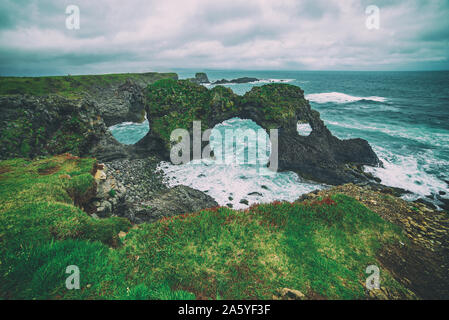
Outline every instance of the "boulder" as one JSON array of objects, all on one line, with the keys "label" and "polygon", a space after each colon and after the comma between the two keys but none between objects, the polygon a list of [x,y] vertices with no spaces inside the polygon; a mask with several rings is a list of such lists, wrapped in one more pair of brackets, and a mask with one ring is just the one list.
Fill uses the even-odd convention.
[{"label": "boulder", "polygon": [[287,288],[283,288],[277,291],[278,295],[281,299],[292,300],[301,300],[305,298],[305,296],[301,291],[293,289]]},{"label": "boulder", "polygon": [[134,212],[130,212],[130,220],[135,223],[140,223],[148,221],[155,221],[164,217],[169,217],[181,214],[198,212],[203,209],[210,208],[218,206],[218,204],[213,198],[201,191],[185,186],[180,185],[164,191],[155,196],[150,200],[145,202],[140,206],[132,208]]}]

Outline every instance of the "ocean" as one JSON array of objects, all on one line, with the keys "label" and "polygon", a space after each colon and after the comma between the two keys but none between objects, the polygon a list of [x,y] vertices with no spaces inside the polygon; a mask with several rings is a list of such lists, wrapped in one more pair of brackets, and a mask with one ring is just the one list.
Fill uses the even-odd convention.
[{"label": "ocean", "polygon": [[[211,82],[225,78],[229,80],[241,77],[254,77],[261,80],[253,83],[225,85],[241,96],[253,87],[271,83],[288,83],[302,88],[313,109],[319,111],[324,122],[334,135],[342,139],[359,137],[367,140],[384,164],[384,168],[365,168],[381,179],[382,184],[407,189],[413,193],[405,198],[411,200],[426,196],[438,204],[436,197],[438,193],[449,192],[449,72],[351,72],[329,71],[257,71],[175,70],[181,79],[193,77],[195,72],[202,71],[206,72]],[[247,164],[241,165],[237,164],[225,165],[212,161],[198,161],[176,166],[169,163],[161,163],[160,169],[164,171],[169,185],[184,184],[208,193],[221,205],[230,205],[234,208],[244,208],[252,203],[279,200],[293,201],[304,193],[327,186],[302,179],[292,172],[278,172],[272,175],[260,174],[265,169],[260,165]],[[110,128],[114,136],[122,143],[131,144],[136,142],[148,132],[148,120],[141,124],[129,123],[118,124]],[[221,131],[230,128],[247,128],[258,129],[258,125],[249,120],[234,118],[226,121],[215,128]]]}]

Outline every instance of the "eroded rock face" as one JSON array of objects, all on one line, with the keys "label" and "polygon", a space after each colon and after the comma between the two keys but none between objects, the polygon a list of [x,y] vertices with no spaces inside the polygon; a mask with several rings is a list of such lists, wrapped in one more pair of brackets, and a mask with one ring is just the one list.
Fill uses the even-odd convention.
[{"label": "eroded rock face", "polygon": [[49,155],[67,153],[81,156],[86,155],[99,155],[99,158],[112,156],[126,156],[125,146],[121,145],[113,138],[105,124],[95,103],[88,98],[70,99],[55,95],[50,95],[42,97],[23,95],[15,96],[0,96],[0,129],[1,143],[0,158],[5,159],[15,157],[33,157],[41,155]]},{"label": "eroded rock face", "polygon": [[97,104],[100,114],[107,126],[111,126],[120,123],[129,121],[134,122],[142,122],[145,118],[145,103],[144,90],[146,86],[154,82],[163,78],[168,78],[177,80],[177,74],[168,74],[148,73],[146,74],[139,74],[127,79],[122,82],[118,82],[106,87],[95,88],[91,90],[90,98]]},{"label": "eroded rock face", "polygon": [[[30,78],[30,86],[34,85],[35,80],[52,83],[48,90],[54,93],[41,96],[26,94],[21,94],[19,90],[13,94],[0,96],[0,139],[2,143],[0,147],[0,159],[6,159],[16,157],[34,157],[42,155],[60,154],[66,152],[80,156],[94,156],[101,161],[108,161],[133,156],[132,149],[117,142],[109,131],[107,126],[126,121],[139,121],[143,119],[145,114],[145,103],[144,88],[149,84],[164,78],[178,79],[175,73],[142,73],[134,74],[114,75],[110,77],[106,75],[56,78]],[[68,83],[72,86],[65,91],[58,93]],[[13,78],[11,85],[15,86]]]},{"label": "eroded rock face", "polygon": [[102,218],[114,215],[118,216],[123,215],[126,211],[126,205],[125,198],[127,190],[122,183],[118,181],[108,171],[110,170],[103,164],[99,164],[95,173],[96,191],[95,197],[92,202],[93,207],[94,209],[92,213],[93,216]]},{"label": "eroded rock face", "polygon": [[[360,139],[340,140],[331,133],[320,118],[319,113],[311,108],[300,87],[286,84],[270,84],[254,88],[243,96],[236,95],[228,88],[217,86],[210,90],[187,81],[161,80],[149,86],[147,94],[147,111],[150,121],[151,133],[137,144],[138,149],[155,151],[168,161],[171,146],[170,141],[170,134],[174,129],[181,128],[189,130],[192,136],[192,122],[200,120],[202,124],[202,129],[213,128],[216,124],[233,117],[252,120],[269,132],[269,129],[279,129],[279,170],[292,170],[305,178],[330,184],[365,181],[371,178],[362,171],[362,165],[378,166],[382,164],[366,140]],[[309,123],[312,129],[310,136],[300,136],[297,131],[297,121]]]}]

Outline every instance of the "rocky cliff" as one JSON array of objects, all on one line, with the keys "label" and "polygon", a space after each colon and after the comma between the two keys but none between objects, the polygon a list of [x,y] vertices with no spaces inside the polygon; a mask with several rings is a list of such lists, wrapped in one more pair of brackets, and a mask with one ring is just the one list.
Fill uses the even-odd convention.
[{"label": "rocky cliff", "polygon": [[145,73],[143,74],[130,74],[87,76],[50,77],[30,78],[0,78],[0,139],[2,143],[0,149],[0,158],[5,159],[15,157],[35,157],[40,155],[57,154],[68,152],[77,155],[92,155],[101,160],[109,160],[128,157],[131,152],[128,147],[117,142],[106,127],[125,121],[141,121],[145,114],[145,98],[142,92],[147,85],[160,79],[167,78],[178,79],[176,74]]}]

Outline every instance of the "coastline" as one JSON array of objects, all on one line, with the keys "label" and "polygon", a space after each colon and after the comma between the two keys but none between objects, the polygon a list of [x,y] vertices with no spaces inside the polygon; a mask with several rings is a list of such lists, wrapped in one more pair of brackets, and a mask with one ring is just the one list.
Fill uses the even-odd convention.
[{"label": "coastline", "polygon": [[[58,92],[54,83],[40,95],[35,92],[19,93],[14,88],[0,96],[1,120],[5,125],[1,135],[3,148],[0,175],[4,203],[0,210],[0,216],[3,221],[0,242],[5,244],[1,255],[17,267],[19,263],[12,258],[22,244],[33,244],[51,250],[46,243],[52,239],[64,244],[71,238],[70,246],[85,245],[84,241],[100,241],[116,253],[116,259],[133,256],[128,268],[156,268],[151,259],[161,259],[162,270],[170,270],[170,261],[150,250],[154,256],[146,256],[147,246],[169,246],[175,255],[184,253],[182,232],[191,233],[196,245],[195,249],[215,252],[216,248],[196,237],[205,232],[208,242],[212,235],[197,226],[203,223],[220,234],[226,230],[233,236],[238,234],[238,223],[251,235],[262,237],[249,242],[256,247],[242,251],[245,256],[265,241],[274,247],[261,247],[262,264],[249,258],[258,267],[253,270],[238,257],[238,247],[232,247],[234,258],[239,264],[234,268],[249,268],[256,277],[267,265],[283,275],[298,262],[282,239],[289,236],[300,244],[302,240],[289,233],[296,226],[295,214],[310,215],[311,227],[326,232],[336,241],[341,235],[331,225],[345,229],[355,226],[354,233],[349,232],[352,241],[361,240],[370,248],[359,257],[364,261],[375,260],[388,275],[387,288],[379,292],[368,291],[352,281],[335,284],[344,294],[357,299],[448,298],[448,241],[449,222],[447,212],[435,210],[429,203],[406,202],[399,198],[408,191],[384,186],[363,170],[364,165],[380,165],[379,159],[366,141],[361,139],[341,140],[331,134],[316,111],[311,109],[300,88],[284,84],[271,84],[253,89],[241,97],[224,87],[207,88],[170,74],[168,79],[153,73],[142,81],[138,75],[120,75],[117,82],[101,81],[72,97],[72,90]],[[242,210],[220,207],[217,202],[203,192],[186,187],[169,188],[155,170],[161,160],[167,160],[167,130],[172,126],[186,125],[180,117],[185,100],[198,112],[191,115],[193,119],[198,116],[211,127],[234,116],[243,115],[252,118],[266,130],[276,124],[284,129],[280,149],[281,169],[295,171],[304,177],[338,186],[306,194],[296,201],[254,205]],[[207,275],[221,295],[227,292],[218,284],[219,274],[232,289],[229,298],[288,298],[277,294],[280,284],[300,286],[306,299],[313,299],[319,295],[329,298],[344,298],[332,288],[319,289],[310,274],[306,284],[288,274],[285,284],[281,278],[263,278],[266,283],[253,286],[253,293],[234,287],[226,276],[228,260],[209,266],[215,270]],[[116,141],[107,128],[128,118],[128,114],[140,119],[143,111],[149,115],[151,132],[135,145],[126,146]],[[195,285],[177,278],[178,268],[170,274],[180,282],[158,284],[175,297],[218,297],[205,283]],[[341,273],[347,262],[360,280],[364,277],[349,256],[364,249],[350,244],[339,247],[345,254],[335,259],[330,251],[320,256],[320,250],[308,253],[330,262],[337,259],[336,272]],[[315,131],[309,141],[297,136],[295,118],[305,118]],[[5,298],[15,297],[18,281],[12,276],[3,280],[9,285]],[[127,298],[117,279],[114,288],[103,296]],[[137,286],[143,280],[149,298],[153,292],[149,281],[129,273],[134,279],[132,284]],[[40,228],[27,231],[22,216],[37,223]],[[207,273],[201,265],[184,266],[193,280],[196,268]],[[52,220],[48,212],[65,212],[61,220]],[[269,259],[282,251],[282,265]],[[111,100],[104,98],[112,94],[119,97],[113,100],[113,114],[108,108]],[[303,150],[317,150],[316,154],[303,160],[298,155],[311,153]],[[191,251],[192,263],[202,257],[198,251]],[[60,81],[92,81],[81,76],[77,80],[64,77]],[[186,97],[184,102],[170,104],[175,96]],[[164,243],[166,227],[174,242]],[[283,107],[272,114],[270,107],[277,102]],[[245,214],[254,218],[262,228],[245,219]],[[384,242],[377,230],[383,230],[388,241]],[[86,297],[95,297],[93,290],[86,290]],[[54,193],[45,194],[45,190],[54,185]],[[279,212],[293,218],[284,221]],[[330,248],[338,243],[328,243],[322,248]],[[320,217],[328,211],[333,218]],[[32,240],[35,231],[41,235]],[[14,245],[5,245],[13,238]],[[251,277],[246,284],[256,280]]]}]

